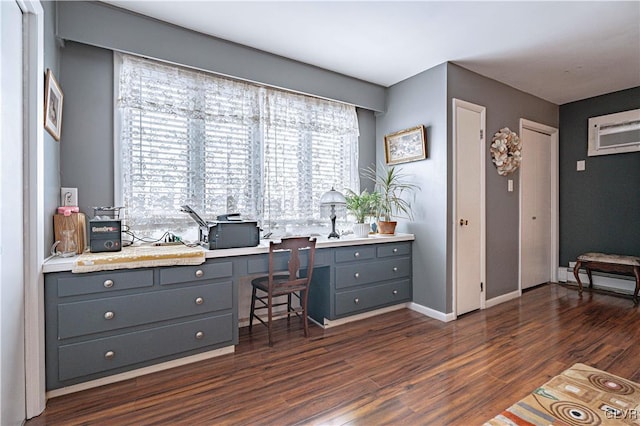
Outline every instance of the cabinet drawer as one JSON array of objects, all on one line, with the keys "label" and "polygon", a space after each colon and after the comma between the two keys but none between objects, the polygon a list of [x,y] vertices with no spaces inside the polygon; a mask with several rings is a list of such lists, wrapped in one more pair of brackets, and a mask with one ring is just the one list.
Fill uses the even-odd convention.
[{"label": "cabinet drawer", "polygon": [[335,313],[339,316],[358,312],[375,308],[407,301],[411,299],[411,284],[410,280],[403,280],[397,282],[389,283],[336,293],[335,297],[336,305]]},{"label": "cabinet drawer", "polygon": [[62,339],[118,329],[192,315],[232,308],[232,282],[220,283],[186,287],[175,289],[125,296],[103,298],[87,301],[59,304],[58,309],[58,338]]},{"label": "cabinet drawer", "polygon": [[231,277],[233,273],[233,266],[232,262],[223,262],[221,263],[205,263],[201,265],[164,268],[160,268],[160,284],[163,285],[188,282],[193,281],[209,280],[213,279]]},{"label": "cabinet drawer", "polygon": [[411,262],[409,257],[393,258],[370,262],[338,266],[335,269],[335,285],[336,289],[361,285],[391,279],[408,277],[411,272]]},{"label": "cabinet drawer", "polygon": [[80,274],[72,276],[58,278],[58,296],[63,297],[88,294],[106,292],[145,287],[149,287],[153,285],[153,269],[142,270],[115,272]]},{"label": "cabinet drawer", "polygon": [[356,247],[350,247],[340,248],[335,250],[335,262],[339,263],[342,262],[349,262],[368,259],[373,259],[375,256],[375,248],[372,246],[358,246]]},{"label": "cabinet drawer", "polygon": [[80,343],[60,346],[58,350],[59,358],[58,373],[60,381],[68,380],[138,363],[191,350],[226,342],[231,342],[233,334],[232,313],[212,317],[175,324],[127,334]]},{"label": "cabinet drawer", "polygon": [[387,244],[381,245],[377,247],[377,257],[382,257],[397,256],[408,255],[410,252],[410,243],[389,243]]}]

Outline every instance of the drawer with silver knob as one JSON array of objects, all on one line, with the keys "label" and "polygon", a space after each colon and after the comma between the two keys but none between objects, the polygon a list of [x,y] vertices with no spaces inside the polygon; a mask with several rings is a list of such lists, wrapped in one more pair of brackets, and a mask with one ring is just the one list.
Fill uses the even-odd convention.
[{"label": "drawer with silver knob", "polygon": [[73,384],[73,379],[80,378],[84,381],[89,374],[98,377],[117,373],[118,369],[137,364],[142,367],[146,361],[162,359],[162,358],[205,347],[217,347],[231,345],[233,337],[233,317],[231,313],[219,315],[214,315],[201,319],[177,323],[119,335],[72,344],[63,345],[58,348],[58,354],[59,362],[57,372],[58,380]]},{"label": "drawer with silver knob", "polygon": [[159,269],[159,277],[161,285],[167,285],[194,281],[207,280],[212,280],[231,277],[233,274],[233,263],[229,261],[223,262],[207,262],[200,265],[190,266],[168,267]]},{"label": "drawer with silver knob", "polygon": [[407,242],[402,242],[398,243],[391,243],[380,245],[376,248],[376,253],[378,258],[384,257],[397,256],[405,256],[411,254],[411,244]]},{"label": "drawer with silver knob", "polygon": [[355,286],[392,279],[409,277],[411,270],[411,259],[407,257],[398,258],[382,259],[368,262],[336,266],[335,271],[335,285],[336,289]]},{"label": "drawer with silver knob", "polygon": [[153,269],[142,269],[131,271],[111,271],[103,273],[81,274],[76,274],[58,277],[58,297],[64,297],[98,293],[106,293],[138,288],[149,287],[153,286]]},{"label": "drawer with silver knob", "polygon": [[335,263],[352,262],[361,261],[375,258],[375,248],[372,246],[354,246],[352,247],[347,247],[339,248],[335,250]]},{"label": "drawer with silver knob", "polygon": [[395,282],[369,286],[354,290],[349,290],[336,293],[335,298],[335,314],[339,316],[382,307],[400,303],[406,302],[411,300],[411,283],[408,279]]},{"label": "drawer with silver knob", "polygon": [[191,286],[124,296],[102,298],[79,302],[63,303],[58,305],[58,338],[63,339],[125,328],[160,321],[222,310],[231,310],[233,302],[233,288],[231,280],[219,283]]}]

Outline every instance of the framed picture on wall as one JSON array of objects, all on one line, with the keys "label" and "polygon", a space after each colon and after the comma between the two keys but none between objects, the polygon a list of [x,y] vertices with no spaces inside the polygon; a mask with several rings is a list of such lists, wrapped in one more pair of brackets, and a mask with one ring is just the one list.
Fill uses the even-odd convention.
[{"label": "framed picture on wall", "polygon": [[384,139],[386,164],[395,164],[420,160],[425,159],[427,155],[426,134],[425,128],[422,124],[415,127],[386,135]]},{"label": "framed picture on wall", "polygon": [[45,83],[45,120],[44,124],[45,128],[53,137],[56,141],[60,141],[60,136],[62,120],[63,97],[63,93],[51,69],[47,69]]}]

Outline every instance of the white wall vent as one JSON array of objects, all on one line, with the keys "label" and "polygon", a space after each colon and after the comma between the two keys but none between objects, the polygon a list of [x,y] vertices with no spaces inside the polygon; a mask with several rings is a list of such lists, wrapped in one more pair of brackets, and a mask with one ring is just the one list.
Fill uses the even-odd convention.
[{"label": "white wall vent", "polygon": [[628,111],[589,118],[588,123],[589,131],[588,152],[588,156],[592,156],[630,152],[640,151],[640,109],[637,109]]}]

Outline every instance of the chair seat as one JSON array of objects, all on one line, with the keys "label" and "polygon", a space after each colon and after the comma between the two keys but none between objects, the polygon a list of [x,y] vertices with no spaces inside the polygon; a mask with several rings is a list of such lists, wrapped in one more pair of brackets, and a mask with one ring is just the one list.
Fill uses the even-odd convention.
[{"label": "chair seat", "polygon": [[[298,291],[302,291],[306,290],[306,286],[304,283],[297,285],[288,285],[285,283],[289,282],[289,275],[275,275],[273,278],[274,283],[272,295],[276,296],[288,294],[292,292]],[[269,279],[268,276],[264,276],[256,278],[251,281],[251,285],[265,292],[268,292],[269,285],[268,283]]]}]

